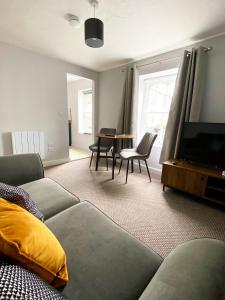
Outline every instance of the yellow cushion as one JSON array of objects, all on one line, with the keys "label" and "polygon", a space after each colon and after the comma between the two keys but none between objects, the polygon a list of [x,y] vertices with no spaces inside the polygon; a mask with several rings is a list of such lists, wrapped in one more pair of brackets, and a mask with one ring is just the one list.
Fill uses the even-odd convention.
[{"label": "yellow cushion", "polygon": [[68,280],[68,276],[66,264],[66,257],[64,251],[59,242],[54,235],[48,228],[47,226],[29,212],[17,205],[0,198],[0,253],[14,259],[23,267],[37,274],[46,281],[57,288],[65,285]]}]

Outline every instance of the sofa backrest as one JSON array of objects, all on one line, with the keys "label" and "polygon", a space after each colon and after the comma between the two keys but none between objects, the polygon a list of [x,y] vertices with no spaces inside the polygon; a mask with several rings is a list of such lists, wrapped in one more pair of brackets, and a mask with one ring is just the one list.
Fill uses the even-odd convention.
[{"label": "sofa backrest", "polygon": [[7,184],[15,185],[19,185],[36,180],[40,179],[44,177],[44,172],[42,162],[39,154],[22,154],[14,155],[0,156],[0,182],[3,182]]}]

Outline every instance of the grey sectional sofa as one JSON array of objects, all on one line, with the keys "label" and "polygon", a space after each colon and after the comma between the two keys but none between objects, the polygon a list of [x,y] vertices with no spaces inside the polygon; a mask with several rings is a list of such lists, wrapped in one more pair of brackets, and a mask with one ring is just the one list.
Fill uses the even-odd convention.
[{"label": "grey sectional sofa", "polygon": [[62,293],[72,300],[187,300],[208,300],[225,299],[225,244],[219,240],[203,239],[191,241],[179,246],[164,260],[150,249],[137,240],[111,220],[89,202],[80,202],[78,198],[67,191],[52,180],[45,178],[41,161],[38,155],[32,154],[26,155],[6,156],[0,157],[0,181],[14,185],[19,185],[29,193],[45,216],[45,223],[56,235],[66,252],[69,276],[69,281]]}]

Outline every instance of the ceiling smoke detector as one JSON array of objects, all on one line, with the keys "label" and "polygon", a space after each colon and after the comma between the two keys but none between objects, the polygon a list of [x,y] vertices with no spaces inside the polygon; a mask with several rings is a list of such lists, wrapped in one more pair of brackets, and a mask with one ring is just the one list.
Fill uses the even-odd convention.
[{"label": "ceiling smoke detector", "polygon": [[76,28],[80,28],[82,24],[82,23],[79,17],[75,15],[71,14],[67,14],[65,17],[65,18],[72,27]]}]

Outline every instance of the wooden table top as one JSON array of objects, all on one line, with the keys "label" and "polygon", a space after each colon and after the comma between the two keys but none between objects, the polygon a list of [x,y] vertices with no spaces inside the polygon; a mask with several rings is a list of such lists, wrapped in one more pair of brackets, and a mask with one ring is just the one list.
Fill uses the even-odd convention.
[{"label": "wooden table top", "polygon": [[114,135],[100,134],[100,133],[95,136],[101,138],[116,139],[133,139],[134,137],[134,135],[130,134],[118,134]]}]

